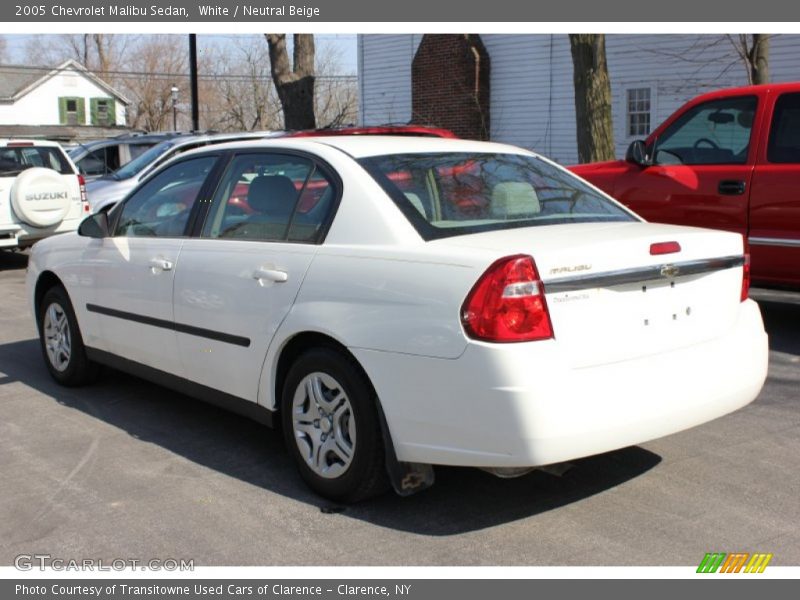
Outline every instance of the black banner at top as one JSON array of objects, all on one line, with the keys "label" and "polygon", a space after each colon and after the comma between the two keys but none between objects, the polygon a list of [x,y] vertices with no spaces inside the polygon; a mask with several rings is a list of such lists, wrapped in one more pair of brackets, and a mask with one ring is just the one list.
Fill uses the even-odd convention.
[{"label": "black banner at top", "polygon": [[800,3],[783,0],[724,0],[672,0],[668,2],[648,2],[640,0],[568,0],[528,2],[517,0],[453,0],[433,2],[429,0],[380,1],[376,0],[310,0],[303,2],[220,0],[205,2],[193,0],[18,0],[0,5],[0,18],[5,22],[43,23],[48,22],[302,22],[470,22],[474,23],[503,22],[737,22],[747,23],[760,22],[800,22]]}]

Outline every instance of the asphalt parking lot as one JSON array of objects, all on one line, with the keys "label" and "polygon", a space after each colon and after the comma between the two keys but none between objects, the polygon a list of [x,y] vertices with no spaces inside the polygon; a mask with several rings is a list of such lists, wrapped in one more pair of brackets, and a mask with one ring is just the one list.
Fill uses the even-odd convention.
[{"label": "asphalt parking lot", "polygon": [[700,427],[650,443],[583,460],[562,478],[537,471],[520,479],[502,480],[474,469],[437,468],[437,485],[424,493],[404,499],[391,495],[341,510],[314,496],[300,480],[283,448],[280,433],[129,376],[108,370],[93,387],[65,390],[51,381],[43,364],[24,293],[25,254],[0,253],[0,562],[9,566],[18,554],[42,553],[61,558],[195,559],[195,565],[696,565],[708,551],[773,552],[772,565],[800,565],[800,293],[755,290],[771,340],[769,380],[759,398],[745,409]]}]

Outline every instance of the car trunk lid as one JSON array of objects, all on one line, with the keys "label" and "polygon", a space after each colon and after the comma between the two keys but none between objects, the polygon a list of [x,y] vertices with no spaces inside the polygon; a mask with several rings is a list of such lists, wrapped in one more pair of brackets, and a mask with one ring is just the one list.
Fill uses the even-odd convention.
[{"label": "car trunk lid", "polygon": [[716,338],[731,328],[738,315],[741,291],[743,250],[741,235],[695,228],[641,223],[594,223],[523,228],[461,236],[432,242],[491,251],[492,257],[522,253],[533,255],[542,282],[558,348],[572,367],[587,367],[661,353]]}]

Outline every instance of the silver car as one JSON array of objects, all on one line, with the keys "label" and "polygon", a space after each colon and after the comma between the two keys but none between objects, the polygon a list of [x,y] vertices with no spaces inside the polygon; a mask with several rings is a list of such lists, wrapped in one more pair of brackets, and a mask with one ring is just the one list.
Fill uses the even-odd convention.
[{"label": "silver car", "polygon": [[92,213],[107,210],[123,198],[154,170],[171,159],[189,150],[208,145],[236,141],[269,137],[280,134],[266,131],[248,132],[183,136],[164,141],[154,146],[116,171],[107,176],[88,182],[86,188]]}]

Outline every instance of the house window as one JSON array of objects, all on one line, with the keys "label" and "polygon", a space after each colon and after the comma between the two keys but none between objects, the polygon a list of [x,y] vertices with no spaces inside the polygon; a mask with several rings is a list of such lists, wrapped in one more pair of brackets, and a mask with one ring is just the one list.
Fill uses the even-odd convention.
[{"label": "house window", "polygon": [[108,117],[108,105],[106,101],[98,101],[98,119],[101,121],[107,121]]},{"label": "house window", "polygon": [[630,137],[636,137],[647,136],[650,132],[651,104],[651,92],[650,88],[635,88],[627,90],[627,135]]},{"label": "house window", "polygon": [[66,99],[66,120],[68,125],[76,125],[78,122],[78,104],[76,99]]},{"label": "house window", "polygon": [[114,99],[110,98],[91,98],[91,114],[92,124],[98,126],[111,126],[116,124]]},{"label": "house window", "polygon": [[85,124],[85,103],[83,98],[79,97],[58,97],[59,109],[59,120],[62,125],[81,125]]}]

